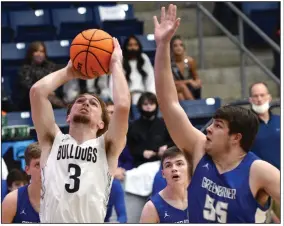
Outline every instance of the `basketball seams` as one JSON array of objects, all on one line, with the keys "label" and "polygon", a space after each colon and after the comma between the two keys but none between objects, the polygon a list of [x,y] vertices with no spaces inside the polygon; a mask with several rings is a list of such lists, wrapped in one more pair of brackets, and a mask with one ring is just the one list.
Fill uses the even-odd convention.
[{"label": "basketball seams", "polygon": [[85,69],[87,76],[88,77],[89,77],[87,67],[87,62],[89,61],[87,61],[90,45],[91,41],[95,34],[97,30],[97,28],[93,33],[91,37],[91,40],[89,40],[89,44],[87,50],[85,61]]},{"label": "basketball seams", "polygon": [[[76,58],[80,59],[76,62],[79,63],[79,61],[81,65],[78,64],[82,70],[82,71],[88,79],[96,77],[103,73],[108,75],[108,66],[110,58],[112,54],[111,48],[109,48],[111,44],[110,42],[112,38],[111,36],[102,30],[98,29],[89,29],[79,33],[72,42],[70,46],[70,53],[74,56],[72,60],[75,64]],[[87,55],[79,55],[83,53]],[[90,57],[90,62],[87,61]],[[87,54],[90,53],[92,57]],[[99,30],[101,32],[95,32]],[[96,59],[91,59],[94,57]],[[107,49],[103,48],[107,47]]]},{"label": "basketball seams", "polygon": [[[83,33],[82,31],[81,33],[80,33],[85,40],[90,41],[92,40],[87,38],[86,38]],[[96,31],[95,29],[94,33]]]},{"label": "basketball seams", "polygon": [[75,62],[76,57],[77,59],[77,56],[84,52],[86,52],[86,56],[88,52],[86,51],[88,50],[83,50],[79,52],[75,55],[75,56],[72,61],[73,61],[74,64]]},{"label": "basketball seams", "polygon": [[109,73],[107,72],[106,71],[102,65],[101,64],[99,60],[95,54],[91,52],[87,52],[92,55],[96,58],[96,59],[100,66],[103,70],[105,73],[105,74]]},{"label": "basketball seams", "polygon": [[[110,54],[112,54],[112,53],[104,49],[100,48],[96,46],[89,45],[85,44],[73,44],[70,46],[74,45],[87,46],[93,48],[95,48],[101,50]],[[89,49],[89,48],[88,47],[88,49]]]}]

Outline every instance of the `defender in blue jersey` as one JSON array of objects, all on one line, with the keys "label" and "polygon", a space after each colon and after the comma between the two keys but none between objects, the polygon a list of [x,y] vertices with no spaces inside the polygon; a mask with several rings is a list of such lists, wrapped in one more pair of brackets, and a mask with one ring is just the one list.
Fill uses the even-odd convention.
[{"label": "defender in blue jersey", "polygon": [[186,157],[185,153],[184,153],[176,147],[171,147],[165,151],[162,157],[161,161],[162,169],[162,173],[167,182],[167,186],[161,191],[153,196],[145,205],[142,211],[140,223],[189,223],[188,216],[189,218],[189,214],[187,206],[187,188],[189,183],[190,177],[189,179],[190,165]]},{"label": "defender in blue jersey", "polygon": [[40,160],[41,150],[37,142],[29,145],[25,151],[26,173],[31,176],[31,183],[15,190],[8,194],[5,198],[2,204],[2,223],[40,223],[39,215],[40,199],[41,183],[40,164]]},{"label": "defender in blue jersey", "polygon": [[[155,16],[154,18],[155,30],[155,40],[157,45],[155,61],[155,79],[156,91],[159,105],[168,129],[173,140],[179,149],[186,151],[190,155],[193,167],[193,174],[191,182],[188,189],[188,199],[189,223],[244,223],[265,222],[265,212],[269,206],[270,197],[278,203],[280,203],[280,171],[270,164],[257,158],[254,154],[249,152],[255,138],[258,128],[258,120],[256,115],[250,110],[239,107],[226,106],[218,109],[213,118],[213,123],[208,127],[206,136],[191,124],[186,114],[179,103],[176,89],[171,70],[170,51],[170,41],[178,27],[180,23],[180,19],[176,19],[176,6],[171,4],[166,12],[164,6],[161,10],[161,19],[160,24]],[[179,60],[183,63],[183,58]]]}]

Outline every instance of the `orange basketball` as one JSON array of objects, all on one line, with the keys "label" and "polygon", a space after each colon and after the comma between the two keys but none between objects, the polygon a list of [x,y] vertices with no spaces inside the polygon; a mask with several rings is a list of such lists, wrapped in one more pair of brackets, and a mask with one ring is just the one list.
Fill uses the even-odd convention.
[{"label": "orange basketball", "polygon": [[72,61],[74,68],[81,72],[82,74],[91,79],[109,73],[109,65],[112,53],[114,48],[113,43],[112,37],[107,33],[102,30],[96,29],[90,29],[82,32],[75,37],[72,42],[70,49],[70,57]]}]

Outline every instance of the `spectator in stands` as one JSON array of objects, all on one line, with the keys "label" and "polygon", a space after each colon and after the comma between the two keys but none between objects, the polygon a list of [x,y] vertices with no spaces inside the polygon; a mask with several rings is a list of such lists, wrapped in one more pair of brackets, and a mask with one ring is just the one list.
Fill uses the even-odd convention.
[{"label": "spectator in stands", "polygon": [[142,94],[138,102],[137,106],[140,112],[141,116],[139,119],[133,122],[129,129],[127,140],[128,146],[133,157],[133,163],[135,168],[142,164],[148,162],[156,161],[160,159],[160,157],[167,148],[173,145],[173,143],[169,135],[164,122],[161,118],[158,118],[158,104],[157,100],[156,95],[152,93],[147,92]]},{"label": "spectator in stands", "polygon": [[[258,116],[260,123],[258,132],[251,150],[253,152],[263,160],[268,162],[276,167],[280,170],[280,154],[281,150],[280,143],[280,116],[272,113],[269,109],[269,105],[272,99],[266,84],[262,82],[254,83],[250,88],[250,100],[252,109]],[[280,207],[276,206],[275,202],[273,210],[278,218],[280,215]],[[273,221],[276,223],[279,221],[274,214],[272,214]]]},{"label": "spectator in stands", "polygon": [[18,169],[12,169],[9,173],[7,177],[7,182],[8,192],[11,192],[27,184],[28,183],[26,174],[22,171]]},{"label": "spectator in stands", "polygon": [[198,76],[196,66],[194,59],[186,55],[185,51],[185,47],[181,38],[178,34],[172,38],[170,45],[171,49],[172,72],[175,80],[175,84],[177,89],[179,100],[184,100],[201,99],[201,81]]},{"label": "spectator in stands", "polygon": [[[45,46],[43,42],[36,41],[31,43],[27,51],[24,64],[20,70],[18,77],[17,88],[13,96],[14,96],[15,103],[18,107],[18,110],[23,111],[30,111],[29,91],[33,84],[48,74],[56,70],[57,70],[56,65],[50,61],[48,59]],[[64,103],[54,92],[49,98],[54,107],[65,107]]]},{"label": "spectator in stands", "polygon": [[[101,97],[103,100],[107,100],[110,98],[111,98],[109,87],[110,77],[106,75],[105,76],[101,76],[95,79],[84,80],[80,80],[80,87],[81,93],[86,93],[86,92],[90,93],[94,93]],[[83,82],[87,83],[86,84],[86,88],[85,86],[84,88]],[[83,89],[85,88],[85,90]]]},{"label": "spectator in stands", "polygon": [[125,75],[127,80],[132,97],[132,103],[136,105],[141,93],[148,91],[149,92],[155,93],[154,72],[153,67],[149,58],[143,51],[142,46],[138,38],[133,35],[128,37],[125,41],[123,45],[123,57],[124,55],[123,66],[125,71]]}]

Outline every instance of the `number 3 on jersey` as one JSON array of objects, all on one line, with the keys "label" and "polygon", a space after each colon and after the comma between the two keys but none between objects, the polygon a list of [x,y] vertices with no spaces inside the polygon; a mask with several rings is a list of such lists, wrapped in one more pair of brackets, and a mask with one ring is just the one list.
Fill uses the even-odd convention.
[{"label": "number 3 on jersey", "polygon": [[[65,184],[65,188],[68,193],[73,193],[78,191],[80,186],[80,179],[78,178],[81,174],[81,169],[78,165],[70,163],[68,166],[68,172],[70,173],[70,177],[69,178],[73,180],[73,185],[72,187],[70,182],[70,184]],[[71,173],[71,169],[74,169],[74,173],[72,175]]]},{"label": "number 3 on jersey", "polygon": [[216,214],[217,216],[217,221],[220,223],[226,223],[227,221],[227,215],[228,203],[223,202],[218,200],[214,209],[214,201],[216,201],[207,194],[206,197],[205,204],[203,212],[203,216],[206,220],[215,222],[216,220]]}]

